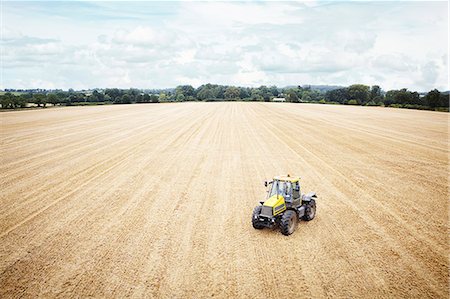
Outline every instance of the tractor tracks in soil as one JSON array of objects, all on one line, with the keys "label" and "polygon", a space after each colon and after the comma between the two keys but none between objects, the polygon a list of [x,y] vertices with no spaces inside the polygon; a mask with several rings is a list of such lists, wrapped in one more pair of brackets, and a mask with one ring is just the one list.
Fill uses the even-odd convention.
[{"label": "tractor tracks in soil", "polygon": [[[115,106],[49,109],[2,114],[1,149],[6,154],[1,159],[0,236],[0,297],[59,297],[244,298],[399,297],[448,298],[448,262],[447,258],[448,204],[448,117],[445,113],[361,107],[276,103],[181,103],[177,104]],[[253,230],[250,220],[253,208],[266,195],[263,183],[274,175],[288,173],[301,176],[302,192],[317,191],[317,217],[311,222],[301,221],[293,235],[285,237],[277,230]]]}]

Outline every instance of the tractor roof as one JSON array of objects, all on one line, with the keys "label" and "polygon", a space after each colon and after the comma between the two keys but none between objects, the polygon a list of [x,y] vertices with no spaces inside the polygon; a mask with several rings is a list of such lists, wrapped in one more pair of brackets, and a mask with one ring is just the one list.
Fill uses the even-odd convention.
[{"label": "tractor roof", "polygon": [[288,173],[288,175],[284,175],[276,176],[272,179],[275,180],[284,181],[288,181],[294,183],[299,181],[300,179],[300,177],[292,176],[291,177]]}]

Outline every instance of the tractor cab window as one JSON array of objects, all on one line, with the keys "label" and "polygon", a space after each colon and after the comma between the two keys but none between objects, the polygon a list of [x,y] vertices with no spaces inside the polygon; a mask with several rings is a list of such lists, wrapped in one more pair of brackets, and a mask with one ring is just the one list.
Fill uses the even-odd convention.
[{"label": "tractor cab window", "polygon": [[275,179],[272,184],[271,189],[268,195],[270,197],[271,197],[275,195],[280,194],[280,186],[279,181],[275,181]]},{"label": "tractor cab window", "polygon": [[285,182],[285,194],[286,196],[290,196],[292,192],[292,186],[291,182]]},{"label": "tractor cab window", "polygon": [[299,198],[300,196],[300,189],[299,182],[295,182],[293,188],[293,195],[294,199]]},{"label": "tractor cab window", "polygon": [[274,181],[272,185],[272,187],[269,193],[269,197],[279,194],[278,195],[284,196],[282,197],[290,196],[292,192],[292,186],[291,182],[279,181]]}]

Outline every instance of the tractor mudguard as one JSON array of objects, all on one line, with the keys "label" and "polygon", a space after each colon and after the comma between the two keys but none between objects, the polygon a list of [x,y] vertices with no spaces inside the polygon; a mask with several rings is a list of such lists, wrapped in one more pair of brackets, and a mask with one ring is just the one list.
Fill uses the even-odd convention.
[{"label": "tractor mudguard", "polygon": [[303,194],[302,197],[302,201],[307,202],[311,201],[313,199],[317,199],[317,196],[315,192],[310,192],[306,194]]},{"label": "tractor mudguard", "polygon": [[301,206],[297,209],[297,215],[299,220],[303,218],[301,217],[304,217],[306,209],[307,208],[303,205]]}]

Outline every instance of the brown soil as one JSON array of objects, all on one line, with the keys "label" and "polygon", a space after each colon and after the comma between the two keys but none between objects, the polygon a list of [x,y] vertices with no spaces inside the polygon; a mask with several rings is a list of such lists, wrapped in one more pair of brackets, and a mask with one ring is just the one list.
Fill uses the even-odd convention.
[{"label": "brown soil", "polygon": [[[221,297],[257,298],[384,297],[388,298],[411,297],[448,298],[449,245],[448,240],[448,113],[381,108],[275,103],[183,103],[84,107],[1,113],[0,282],[0,297],[112,297],[191,298]],[[287,173],[302,176],[302,192],[317,191],[317,217],[312,222],[300,222],[295,233],[287,238],[276,230],[254,230],[250,224],[253,207],[266,195],[263,181],[275,175]]]}]

